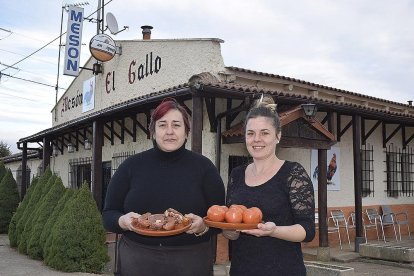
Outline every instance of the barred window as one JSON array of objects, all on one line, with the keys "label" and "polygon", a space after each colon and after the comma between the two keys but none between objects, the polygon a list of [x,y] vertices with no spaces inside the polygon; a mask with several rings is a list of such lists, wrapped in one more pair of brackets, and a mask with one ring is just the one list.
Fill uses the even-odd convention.
[{"label": "barred window", "polygon": [[374,176],[373,155],[373,146],[368,144],[369,145],[364,145],[361,151],[362,175],[362,196],[365,197],[370,196],[374,196]]},{"label": "barred window", "polygon": [[71,188],[80,188],[84,182],[88,182],[89,189],[91,189],[91,183],[92,173],[91,166],[92,160],[91,156],[86,158],[74,159],[69,161],[69,183]]},{"label": "barred window", "polygon": [[229,161],[228,172],[228,176],[230,176],[232,170],[236,167],[242,165],[248,164],[252,162],[254,162],[253,161],[252,157],[242,156],[229,156],[228,163]]},{"label": "barred window", "polygon": [[395,147],[392,143],[386,150],[386,180],[387,188],[386,192],[389,197],[406,196],[412,196],[414,195],[413,158],[413,152],[411,148],[407,147],[402,150]]},{"label": "barred window", "polygon": [[112,175],[113,175],[120,165],[129,157],[135,154],[135,151],[129,151],[131,152],[127,152],[115,153],[112,158]]}]

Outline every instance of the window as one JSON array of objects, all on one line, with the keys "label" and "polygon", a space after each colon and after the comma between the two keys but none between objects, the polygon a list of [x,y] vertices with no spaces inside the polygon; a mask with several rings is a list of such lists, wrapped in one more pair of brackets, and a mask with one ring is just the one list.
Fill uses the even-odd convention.
[{"label": "window", "polygon": [[369,145],[364,145],[361,151],[362,175],[362,196],[365,197],[370,196],[374,196],[374,176],[373,155],[373,146],[368,144]]},{"label": "window", "polygon": [[248,164],[254,161],[252,159],[251,157],[241,156],[229,156],[229,157],[228,175],[229,177],[231,172],[235,167],[242,165],[247,164]]},{"label": "window", "polygon": [[92,158],[82,158],[78,159],[70,160],[69,165],[69,181],[71,188],[80,188],[84,182],[87,182],[90,189],[91,189],[91,174],[92,176],[91,164]]},{"label": "window", "polygon": [[411,148],[407,147],[402,150],[396,148],[391,144],[386,150],[386,180],[387,188],[386,192],[389,197],[406,196],[412,196],[414,195],[413,158],[414,153]]},{"label": "window", "polygon": [[115,172],[120,165],[130,156],[131,156],[135,154],[135,151],[130,151],[132,152],[127,152],[117,153],[113,155],[112,160],[112,174],[115,173]]}]

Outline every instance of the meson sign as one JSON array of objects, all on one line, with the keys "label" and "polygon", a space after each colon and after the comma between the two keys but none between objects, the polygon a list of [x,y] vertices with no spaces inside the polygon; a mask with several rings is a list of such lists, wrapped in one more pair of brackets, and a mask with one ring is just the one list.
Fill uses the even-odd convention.
[{"label": "meson sign", "polygon": [[64,64],[64,70],[63,75],[78,76],[79,72],[79,67],[81,47],[82,30],[83,22],[83,17],[84,11],[82,7],[69,6],[68,19],[66,41],[65,53]]}]

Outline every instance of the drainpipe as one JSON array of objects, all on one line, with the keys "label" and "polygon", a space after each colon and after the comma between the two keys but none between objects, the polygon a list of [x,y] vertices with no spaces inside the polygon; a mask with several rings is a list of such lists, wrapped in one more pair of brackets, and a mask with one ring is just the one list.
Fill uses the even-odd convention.
[{"label": "drainpipe", "polygon": [[217,115],[215,120],[216,124],[216,156],[215,165],[219,173],[220,173],[220,169],[221,163],[220,165],[221,153],[221,119],[226,116],[235,113],[247,110],[249,108],[250,102],[248,96],[243,103],[237,107],[226,111],[221,113]]}]

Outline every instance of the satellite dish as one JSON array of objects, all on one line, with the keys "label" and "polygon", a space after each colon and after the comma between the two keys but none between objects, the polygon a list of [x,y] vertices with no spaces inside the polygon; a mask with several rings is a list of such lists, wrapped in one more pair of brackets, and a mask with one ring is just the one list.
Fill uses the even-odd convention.
[{"label": "satellite dish", "polygon": [[116,19],[114,15],[110,12],[109,11],[106,15],[106,19],[108,28],[110,30],[111,34],[115,34],[119,32],[118,24]]}]

